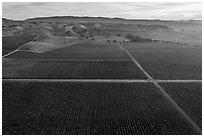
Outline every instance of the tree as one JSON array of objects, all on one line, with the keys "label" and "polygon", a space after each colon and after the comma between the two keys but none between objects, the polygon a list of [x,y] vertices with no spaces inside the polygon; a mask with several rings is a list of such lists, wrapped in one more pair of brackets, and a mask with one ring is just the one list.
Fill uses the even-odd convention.
[{"label": "tree", "polygon": [[143,38],[138,35],[136,36],[132,34],[128,33],[126,36],[126,38],[130,40],[132,42],[145,42],[152,41],[152,40],[147,38]]}]

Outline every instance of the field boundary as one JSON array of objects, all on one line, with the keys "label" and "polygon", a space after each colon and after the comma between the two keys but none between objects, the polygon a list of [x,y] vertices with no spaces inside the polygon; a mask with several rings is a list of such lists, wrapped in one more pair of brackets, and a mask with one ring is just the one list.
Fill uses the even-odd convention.
[{"label": "field boundary", "polygon": [[7,54],[2,56],[3,58],[8,56],[18,51],[17,49],[15,50],[14,50],[11,52],[7,53]]},{"label": "field boundary", "polygon": [[191,83],[202,82],[202,80],[196,80],[188,79],[184,80],[186,79],[182,80],[177,80],[179,79],[171,80],[166,80],[154,79],[154,81],[156,81],[158,83]]},{"label": "field boundary", "polygon": [[36,38],[40,35],[37,35],[37,36],[33,38],[34,39],[28,42],[23,44],[16,49],[11,52],[10,52],[3,56],[1,57],[6,57],[18,51],[19,51],[21,50],[17,50],[26,44],[28,44],[32,42],[33,40],[38,39]]},{"label": "field boundary", "polygon": [[102,62],[103,60],[104,62],[107,61],[120,61],[118,62],[123,61],[131,61],[132,63],[132,60],[130,59],[33,59],[19,58],[11,58],[9,59],[18,60],[24,60],[33,61],[31,60],[36,61],[94,61],[92,62],[97,61],[95,62],[100,61]]},{"label": "field boundary", "polygon": [[147,79],[2,79],[2,81],[9,82],[19,81],[20,82],[103,82],[101,83],[106,82],[111,82],[109,83],[113,82],[126,83],[124,82],[131,83],[137,83],[152,82]]},{"label": "field boundary", "polygon": [[126,50],[121,44],[117,44],[122,51],[125,51]]},{"label": "field boundary", "polygon": [[202,134],[202,130],[201,129],[191,118],[176,102],[172,99],[158,83],[158,82],[151,77],[142,67],[133,57],[129,52],[130,51],[126,50],[125,51],[133,61],[145,74],[152,82],[156,87],[160,89],[161,93],[172,105],[177,111],[179,113],[184,117],[185,117],[186,121],[187,119],[188,121],[196,130],[199,134]]},{"label": "field boundary", "polygon": [[150,50],[152,49],[147,50],[139,49],[127,49],[125,50],[132,51],[199,51],[201,49],[188,49],[184,50],[186,49],[182,50],[184,49],[175,50],[171,50],[165,49],[166,50],[161,50],[157,49],[159,50],[154,49]]},{"label": "field boundary", "polygon": [[154,82],[163,83],[197,83],[195,82],[199,83],[203,81],[201,80],[160,80],[156,79],[152,80],[148,79],[91,79],[87,78],[79,79],[75,78],[77,79],[55,79],[51,78],[53,79],[45,78],[33,78],[35,79],[29,78],[3,78],[2,81],[7,81],[5,82],[14,81],[40,81],[38,82],[42,81],[59,82],[122,82],[120,83],[125,82],[123,83],[127,82],[134,83],[147,82],[145,83],[151,82],[149,83],[156,81]]},{"label": "field boundary", "polygon": [[149,80],[153,80],[153,79],[141,66],[133,57],[126,49],[125,51],[132,60],[142,71],[148,78]]}]

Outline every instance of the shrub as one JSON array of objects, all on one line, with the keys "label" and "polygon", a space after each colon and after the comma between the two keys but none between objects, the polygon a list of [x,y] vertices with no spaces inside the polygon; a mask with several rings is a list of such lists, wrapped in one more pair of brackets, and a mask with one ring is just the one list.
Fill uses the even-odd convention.
[{"label": "shrub", "polygon": [[132,34],[129,34],[129,32],[126,36],[126,38],[130,40],[132,42],[145,42],[152,41],[152,40],[147,38],[143,38],[138,35],[136,36]]},{"label": "shrub", "polygon": [[36,25],[38,23],[34,21],[33,22],[29,22]]},{"label": "shrub", "polygon": [[8,27],[16,27],[18,25],[14,24],[12,24]]}]

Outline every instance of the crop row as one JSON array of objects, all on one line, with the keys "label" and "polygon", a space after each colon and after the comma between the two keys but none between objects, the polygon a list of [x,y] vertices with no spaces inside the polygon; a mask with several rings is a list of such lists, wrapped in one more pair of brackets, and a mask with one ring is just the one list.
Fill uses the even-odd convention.
[{"label": "crop row", "polygon": [[[15,61],[5,62],[3,65],[3,77],[6,78],[59,78],[74,78],[81,79],[79,78],[100,79],[145,79],[146,77],[144,74],[133,62],[129,61],[76,61],[70,61],[66,62],[60,61],[61,62],[55,61],[43,61],[39,62],[31,61],[23,61],[13,60]],[[21,63],[26,63],[24,64]]]},{"label": "crop row", "polygon": [[3,127],[2,130],[3,134],[64,134],[124,134],[122,135],[131,134],[198,134],[189,124],[168,102],[152,84],[148,83],[133,84],[129,83],[69,83],[25,82],[3,82],[3,99],[2,103],[3,107],[3,118],[2,122]]},{"label": "crop row", "polygon": [[122,45],[126,48],[124,49],[131,50],[201,50],[201,47],[197,46],[187,45],[175,43],[171,43],[159,42],[127,42],[129,43],[125,43]]},{"label": "crop row", "polygon": [[173,99],[188,115],[201,127],[202,127],[202,83],[162,83],[160,84],[162,87]]},{"label": "crop row", "polygon": [[26,52],[20,51],[13,54],[8,57],[13,58],[24,58],[51,59],[129,59],[129,56],[116,45],[95,44],[91,43],[85,43],[83,44],[76,44],[68,47],[57,49],[52,51],[46,52],[42,54]]},{"label": "crop row", "polygon": [[202,79],[202,51],[188,50],[190,51],[130,51],[131,54],[139,63],[153,78],[158,79]]}]

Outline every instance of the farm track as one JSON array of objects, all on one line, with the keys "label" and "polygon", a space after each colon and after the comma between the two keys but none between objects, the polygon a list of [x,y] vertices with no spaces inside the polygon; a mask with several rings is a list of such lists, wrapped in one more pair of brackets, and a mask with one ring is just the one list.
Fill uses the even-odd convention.
[{"label": "farm track", "polygon": [[7,82],[21,81],[22,82],[103,82],[101,83],[105,82],[109,82],[112,83],[110,82],[126,83],[143,83],[148,82],[153,83],[155,81],[159,83],[186,83],[199,82],[199,83],[203,81],[201,80],[162,80],[154,79],[156,80],[144,79],[15,79],[11,78],[13,79],[2,79],[2,81]]},{"label": "farm track", "polygon": [[18,51],[17,49],[13,51],[1,57],[3,57],[3,58],[8,56]]},{"label": "farm track", "polygon": [[202,49],[183,49],[177,50],[173,50],[169,49],[171,50],[165,49],[166,50],[152,49],[145,50],[143,49],[127,49],[125,50],[132,51],[198,51]]},{"label": "farm track", "polygon": [[125,61],[133,61],[130,59],[28,59],[24,58],[20,59],[16,58],[12,58],[10,59],[17,60],[21,60],[36,61],[63,61],[61,62],[70,61],[80,61],[78,62],[82,61],[86,62],[87,61],[94,61],[92,62],[97,61],[95,62],[100,61],[102,62],[103,60],[104,62],[107,61],[120,61],[118,62]]},{"label": "farm track", "polygon": [[156,87],[159,88],[162,94],[174,107],[180,114],[186,118],[186,121],[187,119],[189,123],[196,129],[199,134],[202,134],[202,130],[191,118],[176,102],[170,97],[167,93],[158,83],[158,82],[153,79],[142,67],[133,57],[129,52],[130,51],[126,50],[125,51],[128,55],[133,61],[144,73],[149,79],[150,80],[151,80]]},{"label": "farm track", "polygon": [[120,44],[118,44],[119,48],[124,51],[125,51],[125,48]]},{"label": "farm track", "polygon": [[131,80],[123,79],[2,79],[2,81],[7,82],[21,81],[22,82],[89,82],[87,83],[92,82],[103,82],[101,83],[105,82],[112,83],[110,82],[126,83],[139,83],[144,82],[142,83],[147,82],[151,82],[147,80],[143,80],[139,79],[135,80],[129,79]]},{"label": "farm track", "polygon": [[15,50],[1,57],[6,57],[18,51],[19,51],[21,50],[17,50],[26,44],[32,43],[31,42],[39,37],[39,35],[38,35],[34,38],[32,38],[34,39],[30,41],[26,43],[25,43],[20,46]]},{"label": "farm track", "polygon": [[125,51],[127,54],[132,60],[143,72],[149,79],[150,80],[154,79],[141,67],[141,66],[133,57],[126,49]]},{"label": "farm track", "polygon": [[154,79],[154,81],[156,81],[158,83],[189,83],[198,82],[202,82],[202,80],[164,80]]}]

